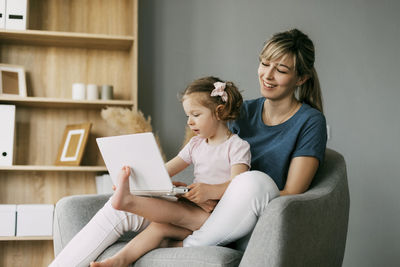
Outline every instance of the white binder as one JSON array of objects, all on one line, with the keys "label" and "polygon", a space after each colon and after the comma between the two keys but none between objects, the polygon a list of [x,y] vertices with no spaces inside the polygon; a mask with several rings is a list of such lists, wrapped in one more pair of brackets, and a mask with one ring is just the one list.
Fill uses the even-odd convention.
[{"label": "white binder", "polygon": [[25,30],[27,29],[28,17],[28,5],[29,1],[27,0],[7,0],[6,5],[6,29],[19,30]]},{"label": "white binder", "polygon": [[14,148],[15,132],[15,112],[16,110],[15,105],[0,105],[0,129],[1,127],[0,134],[0,166],[9,166],[13,165]]},{"label": "white binder", "polygon": [[0,204],[0,236],[15,236],[16,226],[16,205],[14,204]]},{"label": "white binder", "polygon": [[4,29],[5,28],[6,14],[6,0],[0,0],[0,29]]}]

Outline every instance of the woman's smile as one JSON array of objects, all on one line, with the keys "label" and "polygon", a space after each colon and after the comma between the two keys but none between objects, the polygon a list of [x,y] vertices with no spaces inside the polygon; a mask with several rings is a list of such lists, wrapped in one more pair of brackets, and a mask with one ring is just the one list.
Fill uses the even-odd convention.
[{"label": "woman's smile", "polygon": [[264,87],[271,88],[272,88],[276,87],[276,85],[269,83],[265,81],[262,81],[262,82],[264,86]]}]

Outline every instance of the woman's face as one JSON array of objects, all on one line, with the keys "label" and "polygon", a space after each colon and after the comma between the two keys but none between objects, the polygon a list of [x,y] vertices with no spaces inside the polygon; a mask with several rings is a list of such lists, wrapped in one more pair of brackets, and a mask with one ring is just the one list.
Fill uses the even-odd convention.
[{"label": "woman's face", "polygon": [[282,58],[275,60],[270,61],[264,58],[260,62],[258,69],[258,74],[261,94],[266,98],[272,100],[280,100],[293,97],[296,87],[305,82],[297,76],[294,66],[293,58],[289,56],[288,57]]}]

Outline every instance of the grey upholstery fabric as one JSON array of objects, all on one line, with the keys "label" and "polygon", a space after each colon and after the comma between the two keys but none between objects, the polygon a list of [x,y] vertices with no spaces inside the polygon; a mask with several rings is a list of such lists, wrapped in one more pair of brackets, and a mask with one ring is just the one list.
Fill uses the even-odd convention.
[{"label": "grey upholstery fabric", "polygon": [[[309,190],[303,194],[279,197],[271,202],[260,218],[252,234],[247,248],[244,253],[234,249],[222,247],[170,248],[157,249],[148,253],[136,262],[133,266],[245,266],[341,266],[343,258],[346,241],[350,201],[345,162],[343,156],[331,149],[327,149],[324,162],[320,168]],[[87,195],[83,196],[72,196],[61,199],[56,206],[54,226],[54,249],[56,255],[105,203],[109,197],[104,195]],[[134,235],[130,233],[111,246],[100,256],[99,260],[106,258],[116,253]],[[185,177],[191,177],[190,173]]]},{"label": "grey upholstery fabric", "polygon": [[[236,250],[222,247],[200,247],[196,248],[192,247],[190,248],[168,248],[156,249],[148,253],[143,257],[142,257],[133,265],[136,267],[146,267],[150,266],[155,267],[189,267],[212,266],[219,267],[238,266],[242,257],[243,253]],[[98,259],[99,260],[105,259],[113,255],[123,247],[127,243],[123,242],[118,242],[104,252]]]}]

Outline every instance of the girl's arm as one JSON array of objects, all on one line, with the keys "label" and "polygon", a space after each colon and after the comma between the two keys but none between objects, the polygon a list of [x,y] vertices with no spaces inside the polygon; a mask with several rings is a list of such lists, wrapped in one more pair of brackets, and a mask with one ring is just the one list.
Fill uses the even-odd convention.
[{"label": "girl's arm", "polygon": [[236,164],[231,167],[231,180],[224,183],[220,184],[210,184],[198,183],[192,184],[188,186],[191,190],[183,196],[195,203],[203,203],[209,200],[220,200],[223,195],[225,191],[232,179],[242,172],[248,171],[249,167],[245,164]]},{"label": "girl's arm", "polygon": [[172,177],[182,171],[190,165],[191,164],[186,163],[183,159],[177,156],[176,156],[165,164],[165,166],[170,177]]},{"label": "girl's arm", "polygon": [[280,195],[284,195],[299,194],[304,192],[308,189],[317,170],[319,165],[319,160],[314,157],[305,157],[296,157],[292,159],[289,168],[287,180],[284,189],[280,191]]}]

